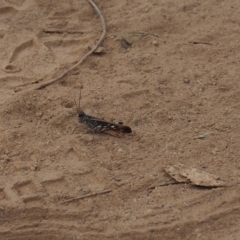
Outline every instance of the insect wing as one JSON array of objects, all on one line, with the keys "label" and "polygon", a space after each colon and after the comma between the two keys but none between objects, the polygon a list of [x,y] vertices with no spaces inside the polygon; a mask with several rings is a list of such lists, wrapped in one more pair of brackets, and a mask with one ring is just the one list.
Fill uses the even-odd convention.
[{"label": "insect wing", "polygon": [[101,119],[93,117],[91,117],[92,122],[93,121],[97,121],[95,122],[104,130],[102,131],[111,130],[119,131],[125,133],[131,133],[132,131],[130,127],[120,124],[113,123],[105,121]]}]

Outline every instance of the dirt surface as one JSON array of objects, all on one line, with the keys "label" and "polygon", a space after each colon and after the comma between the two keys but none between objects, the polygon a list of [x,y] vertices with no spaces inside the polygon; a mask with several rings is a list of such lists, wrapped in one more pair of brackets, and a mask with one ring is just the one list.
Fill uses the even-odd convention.
[{"label": "dirt surface", "polygon": [[[183,0],[176,1],[142,0],[95,0],[104,15],[107,25],[107,35],[102,45],[103,53],[90,55],[85,62],[58,82],[42,90],[31,90],[35,86],[57,76],[77,62],[98,41],[102,30],[101,21],[91,6],[85,0],[0,0],[0,7],[0,143],[0,239],[35,239],[39,240],[70,239],[74,240],[93,239],[220,239],[240,239],[240,132],[240,90],[239,85],[240,67],[240,0],[213,0],[209,1]],[[226,181],[228,187],[210,188],[201,188],[187,184],[160,185],[171,180],[164,170],[165,166],[180,163],[214,174]],[[79,87],[83,85],[81,107],[87,114],[113,121],[121,120],[133,130],[133,134],[126,134],[120,138],[105,134],[92,134],[85,125],[78,122],[74,99],[79,99]],[[86,198],[72,200],[82,195]],[[36,80],[40,83],[30,84]]]}]

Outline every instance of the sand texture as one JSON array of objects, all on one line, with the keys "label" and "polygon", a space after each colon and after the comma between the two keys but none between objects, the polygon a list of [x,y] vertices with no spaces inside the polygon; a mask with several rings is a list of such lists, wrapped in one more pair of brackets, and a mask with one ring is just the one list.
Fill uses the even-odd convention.
[{"label": "sand texture", "polygon": [[[177,1],[159,0],[95,0],[104,15],[107,27],[106,37],[97,53],[92,54],[81,64],[57,82],[41,90],[34,90],[37,86],[58,76],[75,64],[95,45],[102,33],[102,24],[95,10],[84,0],[0,0],[0,199],[0,240],[114,240],[178,239],[225,240],[240,239],[240,55],[240,0],[181,0]],[[78,101],[80,86],[83,86],[80,108],[87,114],[113,122],[121,121],[132,128],[132,133],[119,137],[101,133],[92,133],[85,125],[78,122],[76,105],[74,100]],[[184,182],[176,184],[163,168],[179,164],[217,176],[227,184],[222,187],[200,187]]]}]

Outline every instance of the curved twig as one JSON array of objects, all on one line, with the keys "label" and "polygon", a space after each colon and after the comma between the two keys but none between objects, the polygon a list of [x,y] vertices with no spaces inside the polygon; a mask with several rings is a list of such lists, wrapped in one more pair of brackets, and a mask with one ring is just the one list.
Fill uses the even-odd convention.
[{"label": "curved twig", "polygon": [[68,73],[72,70],[76,68],[78,66],[90,55],[97,49],[104,39],[106,34],[106,24],[103,16],[100,10],[96,4],[91,0],[86,0],[94,9],[100,17],[101,19],[103,30],[100,38],[92,49],[87,53],[75,64],[60,75],[57,77],[47,82],[42,84],[34,89],[38,90],[44,88],[49,85],[56,82],[62,78]]}]

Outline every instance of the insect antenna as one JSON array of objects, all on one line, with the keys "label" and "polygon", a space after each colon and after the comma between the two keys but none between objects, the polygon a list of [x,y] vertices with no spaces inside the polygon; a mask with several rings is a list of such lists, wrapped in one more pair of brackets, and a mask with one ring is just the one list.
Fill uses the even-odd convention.
[{"label": "insect antenna", "polygon": [[78,115],[81,109],[80,106],[81,97],[81,93],[82,85],[80,88],[79,95],[78,104],[74,98],[74,100],[77,112]]},{"label": "insect antenna", "polygon": [[80,88],[79,97],[78,106],[78,110],[79,112],[81,108],[80,107],[81,96],[81,92],[82,86]]},{"label": "insect antenna", "polygon": [[[80,89],[78,103],[76,101],[74,97],[74,101],[75,103],[77,114],[77,116],[80,112],[80,107],[81,95],[81,91],[82,87],[81,85]],[[74,129],[72,133],[74,133],[77,128],[79,128],[79,126],[75,128]]]}]

